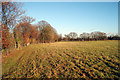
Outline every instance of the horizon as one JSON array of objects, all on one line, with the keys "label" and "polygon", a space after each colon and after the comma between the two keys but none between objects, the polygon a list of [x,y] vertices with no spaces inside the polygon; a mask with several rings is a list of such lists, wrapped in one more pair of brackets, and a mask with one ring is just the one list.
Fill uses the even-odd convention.
[{"label": "horizon", "polygon": [[37,24],[38,21],[44,20],[48,22],[53,28],[55,28],[58,33],[58,34],[62,34],[63,37],[65,33],[66,34],[69,34],[71,32],[75,32],[79,35],[83,33],[83,32],[90,33],[96,31],[97,31],[114,34],[118,34],[118,2],[69,2],[71,3],[67,2],[24,2],[24,6],[23,7],[26,11],[26,15],[30,16],[36,19],[37,20],[33,23],[31,24]]}]

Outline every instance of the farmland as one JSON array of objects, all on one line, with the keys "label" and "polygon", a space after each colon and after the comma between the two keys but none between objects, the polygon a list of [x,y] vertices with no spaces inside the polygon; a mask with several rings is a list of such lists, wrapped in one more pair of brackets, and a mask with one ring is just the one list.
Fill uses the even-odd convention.
[{"label": "farmland", "polygon": [[118,54],[118,41],[112,41],[106,40],[108,41],[82,41],[64,42],[46,43],[32,44],[19,50],[16,50],[12,52],[7,56],[6,57],[4,53],[2,56],[2,77],[5,78],[53,78],[51,77],[60,78],[84,78],[88,79],[97,78],[120,78],[120,74],[119,69],[120,62],[119,61],[120,57]]}]

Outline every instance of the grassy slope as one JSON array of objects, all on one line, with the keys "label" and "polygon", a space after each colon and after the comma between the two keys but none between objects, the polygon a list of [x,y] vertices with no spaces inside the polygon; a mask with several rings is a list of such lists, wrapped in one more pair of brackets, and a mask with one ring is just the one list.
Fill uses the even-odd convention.
[{"label": "grassy slope", "polygon": [[21,50],[19,50],[15,51],[6,57],[3,57],[2,67],[2,71],[3,77],[9,78],[17,77],[21,78],[26,77],[30,78],[33,77],[38,77],[36,78],[43,77],[49,77],[47,78],[54,77],[72,77],[79,78],[77,77],[86,78],[112,78],[117,77],[115,78],[120,78],[120,75],[118,65],[120,65],[120,62],[118,62],[118,57],[120,60],[120,56],[118,56],[118,41],[84,41],[82,42],[64,42],[48,43],[34,44],[24,48]]}]

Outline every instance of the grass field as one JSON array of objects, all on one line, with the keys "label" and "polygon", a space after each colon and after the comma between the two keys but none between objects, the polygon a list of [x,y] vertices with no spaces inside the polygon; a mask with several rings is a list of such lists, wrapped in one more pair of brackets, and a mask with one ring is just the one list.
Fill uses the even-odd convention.
[{"label": "grass field", "polygon": [[3,78],[47,78],[55,77],[58,78],[84,78],[88,79],[93,78],[120,78],[120,71],[119,66],[120,64],[119,59],[120,61],[120,57],[118,54],[118,41],[82,41],[77,42],[65,42],[47,43],[33,44],[29,46],[25,47],[20,50],[13,51],[12,53],[7,56],[7,57],[3,54],[2,68],[2,72]]}]

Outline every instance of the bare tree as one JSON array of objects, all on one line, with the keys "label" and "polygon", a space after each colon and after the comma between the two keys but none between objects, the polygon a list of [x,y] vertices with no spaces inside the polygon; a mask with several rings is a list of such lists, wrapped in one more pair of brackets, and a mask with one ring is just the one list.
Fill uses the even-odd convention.
[{"label": "bare tree", "polygon": [[37,22],[39,23],[38,26],[39,36],[40,42],[53,42],[58,40],[58,35],[56,30],[47,22],[42,20],[43,21]]},{"label": "bare tree", "polygon": [[9,33],[10,35],[9,30],[11,30],[15,27],[14,26],[16,23],[19,17],[24,13],[26,12],[21,9],[22,5],[20,3],[14,2],[2,2],[2,22],[1,20],[2,28],[2,48],[4,49],[8,47],[10,43],[9,42]]},{"label": "bare tree", "polygon": [[35,21],[36,20],[32,17],[28,16],[21,16],[19,22],[22,23],[31,23]]},{"label": "bare tree", "polygon": [[106,33],[98,31],[94,31],[96,32],[91,32],[92,39],[95,40],[103,40],[107,38],[107,37]]},{"label": "bare tree", "polygon": [[26,12],[22,10],[22,3],[12,2],[2,2],[2,25],[6,25],[6,27],[10,28],[8,29],[13,29],[13,25],[17,22],[22,15],[23,14]]},{"label": "bare tree", "polygon": [[77,33],[74,32],[70,32],[69,35],[72,40],[77,38]]},{"label": "bare tree", "polygon": [[[15,37],[14,35],[16,42],[17,47],[16,45],[17,49],[20,45],[26,45],[31,43],[35,41],[37,39],[33,39],[37,37],[37,32],[36,28],[31,25],[30,22],[31,24],[34,20],[35,22],[35,19],[31,17],[27,16],[25,16],[21,17],[21,19],[19,21],[19,23],[14,30],[14,33]],[[18,38],[19,38],[19,39],[18,40]],[[19,45],[19,46],[18,47],[18,45]]]}]

